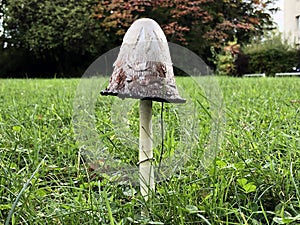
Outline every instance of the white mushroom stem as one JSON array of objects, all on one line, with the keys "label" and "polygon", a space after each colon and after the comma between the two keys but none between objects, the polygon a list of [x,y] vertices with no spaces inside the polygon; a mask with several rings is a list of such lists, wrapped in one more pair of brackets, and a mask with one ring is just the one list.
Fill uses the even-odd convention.
[{"label": "white mushroom stem", "polygon": [[149,196],[154,190],[155,186],[154,177],[153,154],[152,143],[152,100],[140,100],[140,130],[139,153],[139,170],[140,190],[142,195],[147,202]]}]

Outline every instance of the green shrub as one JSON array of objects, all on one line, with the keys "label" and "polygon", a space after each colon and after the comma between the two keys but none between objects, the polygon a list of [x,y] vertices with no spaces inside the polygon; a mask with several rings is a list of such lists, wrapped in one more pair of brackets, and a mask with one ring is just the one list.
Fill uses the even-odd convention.
[{"label": "green shrub", "polygon": [[236,70],[235,71],[235,66],[233,62],[234,62],[234,56],[229,52],[225,51],[219,54],[218,53],[217,70],[218,74],[228,75],[233,74],[235,74]]},{"label": "green shrub", "polygon": [[24,77],[33,78],[31,77],[40,78],[50,78],[57,77],[61,78],[74,77],[81,77],[86,68],[91,64],[94,60],[91,55],[82,55],[69,52],[64,52],[58,56],[50,53],[50,52],[40,57],[36,57],[32,52],[24,48],[20,48],[9,47],[5,48],[0,48],[0,78],[26,78]]},{"label": "green shrub", "polygon": [[[291,71],[293,67],[299,64],[298,52],[296,48],[291,48],[288,44],[282,41],[280,36],[276,36],[271,39],[265,40],[257,44],[252,44],[243,48],[243,51],[246,56],[248,56],[248,73],[266,73],[267,76],[273,76],[279,72],[287,72]],[[235,61],[236,68],[239,68],[238,60]],[[239,73],[239,69],[237,72]]]}]

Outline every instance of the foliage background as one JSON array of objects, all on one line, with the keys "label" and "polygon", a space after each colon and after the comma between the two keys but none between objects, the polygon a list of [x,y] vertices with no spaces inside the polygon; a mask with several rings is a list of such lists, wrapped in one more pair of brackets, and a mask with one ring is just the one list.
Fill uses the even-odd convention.
[{"label": "foliage background", "polygon": [[244,54],[248,56],[248,73],[265,73],[269,76],[273,76],[279,72],[291,72],[292,68],[299,65],[299,50],[290,47],[287,43],[283,42],[280,36],[276,36],[271,39],[265,41],[259,44],[253,44],[248,46],[244,48]]},{"label": "foliage background", "polygon": [[269,36],[265,36],[263,40],[256,40],[249,44],[245,45],[241,47],[237,42],[229,42],[227,46],[220,52],[214,55],[217,72],[219,74],[225,75],[242,76],[243,74],[247,74],[264,73],[268,76],[273,76],[277,73],[284,72],[296,72],[295,68],[299,68],[300,64],[300,52],[298,48],[293,47],[286,42],[279,34],[275,33],[270,33]]},{"label": "foliage background", "polygon": [[61,76],[65,77],[72,76],[80,76],[90,63],[96,58],[111,49],[121,44],[123,35],[134,20],[144,17],[154,18],[162,27],[169,41],[184,45],[207,61],[210,66],[214,67],[211,49],[212,45],[218,53],[226,43],[235,39],[242,45],[248,43],[255,37],[260,37],[265,31],[273,28],[270,13],[275,10],[273,6],[273,1],[265,0],[232,1],[224,0],[198,0],[190,1],[182,0],[164,1],[160,0],[150,1],[146,0],[140,1],[129,0],[125,1],[117,0],[109,1],[89,0],[71,1],[57,0],[52,1],[26,0],[1,0],[0,5],[0,16],[3,21],[3,31],[0,37],[0,77],[9,77],[40,76],[45,77]]}]

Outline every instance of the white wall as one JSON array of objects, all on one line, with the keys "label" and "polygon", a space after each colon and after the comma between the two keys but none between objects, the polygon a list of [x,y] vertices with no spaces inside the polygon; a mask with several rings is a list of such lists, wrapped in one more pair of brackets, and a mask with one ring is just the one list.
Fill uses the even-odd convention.
[{"label": "white wall", "polygon": [[300,0],[284,0],[284,37],[289,43],[293,45],[294,44],[299,45],[300,43]]}]

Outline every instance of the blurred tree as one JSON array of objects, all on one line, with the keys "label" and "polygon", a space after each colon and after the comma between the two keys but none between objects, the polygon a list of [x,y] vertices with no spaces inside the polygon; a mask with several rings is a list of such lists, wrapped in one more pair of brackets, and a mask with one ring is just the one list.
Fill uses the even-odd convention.
[{"label": "blurred tree", "polygon": [[[184,0],[163,1],[159,0],[154,1],[146,0],[137,1],[133,0],[116,0],[110,1],[102,0],[98,5],[94,15],[101,21],[102,27],[113,36],[113,40],[119,45],[124,34],[133,21],[142,17],[149,17],[155,19],[162,27],[169,40],[197,47],[206,43],[220,48],[223,44],[236,38],[239,43],[248,42],[256,35],[261,35],[265,29],[272,29],[272,20],[270,14],[271,10],[277,10],[272,8],[274,1],[266,0],[197,0],[190,1]],[[195,42],[199,42],[198,46]]]},{"label": "blurred tree", "polygon": [[208,59],[212,55],[210,46],[214,46],[216,51],[229,41],[236,39],[239,44],[247,43],[256,36],[262,34],[264,30],[273,28],[270,13],[274,1],[268,0],[161,0],[114,0],[110,1],[104,0],[43,0],[0,0],[0,16],[3,20],[2,48],[11,49],[19,49],[27,53],[45,62],[49,61],[57,67],[58,73],[72,69],[75,65],[82,64],[82,59],[92,58],[114,47],[120,45],[124,34],[133,21],[142,17],[154,18],[162,27],[169,41],[185,45],[204,58]]},{"label": "blurred tree", "polygon": [[95,23],[94,18],[90,15],[92,15],[94,5],[96,4],[94,0],[83,0],[79,1],[75,0],[71,0],[67,1],[63,0],[42,1],[36,0],[7,0],[4,9],[4,21],[3,25],[7,42],[8,44],[27,48],[38,53],[48,50],[60,48],[63,50],[72,51],[80,53],[84,53],[85,51],[92,52],[96,51],[99,45],[103,47],[103,33],[100,28],[99,24]]},{"label": "blurred tree", "polygon": [[3,11],[3,25],[4,33],[3,35],[7,48],[21,49],[25,49],[31,53],[34,57],[42,59],[47,59],[55,62],[58,72],[62,72],[71,67],[72,61],[81,62],[80,58],[96,56],[105,45],[105,38],[100,26],[92,15],[93,9],[96,4],[95,0],[71,0],[67,1],[63,0],[47,0],[43,1],[35,0],[6,0],[1,2],[1,11]]},{"label": "blurred tree", "polygon": [[200,0],[196,1],[176,0],[172,1],[154,0],[155,1],[146,0],[139,1],[131,0],[125,1],[121,0],[115,0],[111,1],[100,1],[95,12],[95,17],[99,19],[103,28],[111,35],[115,44],[120,44],[123,36],[128,28],[133,22],[135,20],[139,18],[147,17],[155,19],[162,27],[169,40],[173,42],[178,42],[182,44],[187,44],[186,34],[190,32],[192,27],[197,24],[201,24],[209,22],[212,19],[208,13],[203,7],[213,0]]}]

